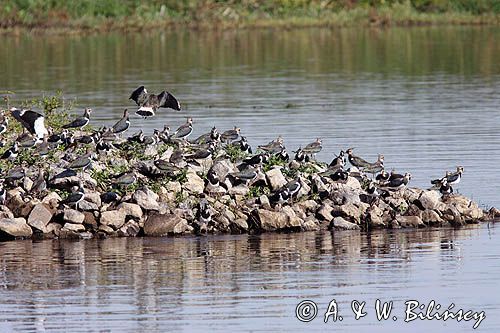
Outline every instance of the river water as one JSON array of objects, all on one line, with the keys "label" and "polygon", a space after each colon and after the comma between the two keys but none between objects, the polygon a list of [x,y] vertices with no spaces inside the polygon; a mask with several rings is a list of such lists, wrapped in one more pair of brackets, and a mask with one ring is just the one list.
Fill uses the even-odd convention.
[{"label": "river water", "polygon": [[[374,161],[379,152],[386,156],[386,167],[413,174],[412,185],[426,188],[430,180],[459,165],[465,166],[464,178],[456,190],[477,200],[483,207],[500,206],[498,179],[500,132],[500,27],[421,27],[417,28],[359,29],[248,30],[215,32],[188,31],[96,36],[0,36],[0,91],[13,90],[13,103],[61,90],[78,114],[86,106],[93,107],[93,125],[110,124],[120,118],[124,107],[134,108],[127,99],[131,91],[143,83],[150,91],[169,90],[181,101],[183,112],[162,111],[153,119],[133,118],[131,133],[141,128],[148,132],[166,123],[175,128],[188,116],[194,117],[194,136],[208,131],[214,125],[223,130],[239,126],[252,145],[262,144],[282,134],[290,151],[321,137],[324,147],[317,159],[328,161],[340,150],[355,146],[355,153]],[[1,272],[0,327],[44,331],[91,329],[97,331],[197,330],[201,331],[234,330],[251,331],[330,330],[380,331],[388,329],[469,331],[473,323],[437,322],[377,322],[372,312],[358,322],[347,314],[343,323],[321,324],[321,315],[309,324],[300,323],[294,316],[295,305],[304,298],[315,300],[323,313],[331,298],[338,300],[340,311],[348,313],[351,299],[365,300],[372,311],[374,299],[394,300],[400,316],[404,300],[414,298],[426,303],[433,299],[444,304],[487,312],[479,330],[499,331],[496,275],[500,274],[498,231],[485,225],[469,229],[433,231],[429,230],[384,232],[368,235],[356,233],[309,233],[299,234],[166,239],[119,239],[73,242],[53,241],[0,243]]]}]

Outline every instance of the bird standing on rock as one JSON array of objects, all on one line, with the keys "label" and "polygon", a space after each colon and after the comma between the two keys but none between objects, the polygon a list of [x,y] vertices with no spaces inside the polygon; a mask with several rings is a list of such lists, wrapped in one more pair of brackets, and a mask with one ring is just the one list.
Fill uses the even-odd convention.
[{"label": "bird standing on rock", "polygon": [[62,126],[66,129],[73,128],[78,128],[82,129],[89,123],[90,119],[90,114],[92,113],[92,109],[88,108],[85,108],[84,113],[82,116],[75,119],[69,123]]},{"label": "bird standing on rock", "polygon": [[303,148],[303,152],[314,157],[314,156],[322,150],[322,140],[319,138],[317,138],[314,142],[310,143]]},{"label": "bird standing on rock", "polygon": [[365,168],[371,166],[369,165],[371,164],[362,158],[354,155],[353,152],[353,148],[349,148],[346,152],[348,156],[348,159],[351,165],[356,167],[359,168]]},{"label": "bird standing on rock", "polygon": [[267,144],[258,146],[258,149],[262,150],[271,154],[274,154],[279,152],[284,148],[283,144],[284,140],[280,135],[276,139],[271,141]]},{"label": "bird standing on rock", "polygon": [[157,95],[155,94],[148,94],[148,93],[144,86],[140,86],[140,87],[133,91],[129,99],[133,100],[140,108],[136,111],[136,114],[142,117],[146,118],[154,116],[156,111],[161,107],[164,108],[170,108],[177,111],[181,110],[180,104],[175,97],[166,90]]},{"label": "bird standing on rock", "polygon": [[185,139],[192,133],[193,129],[193,119],[190,117],[188,117],[186,123],[182,125],[173,133],[172,138],[179,139]]},{"label": "bird standing on rock", "polygon": [[115,123],[111,129],[113,133],[117,134],[120,133],[125,132],[130,126],[129,114],[127,109],[125,109],[123,113],[123,117],[116,123]]},{"label": "bird standing on rock", "polygon": [[77,211],[78,209],[78,204],[82,201],[83,201],[85,194],[85,192],[80,182],[79,186],[73,186],[72,191],[72,193],[64,200],[60,203],[70,206],[74,206]]},{"label": "bird standing on rock", "polygon": [[15,141],[12,147],[5,151],[1,157],[1,159],[4,159],[13,160],[17,157],[19,152],[18,145],[17,141]]},{"label": "bird standing on rock", "polygon": [[45,126],[45,117],[41,114],[34,111],[24,109],[20,110],[14,107],[10,110],[13,117],[22,124],[23,127],[29,131],[32,135],[36,135],[37,139],[42,139],[44,135],[48,134],[48,131]]},{"label": "bird standing on rock", "polygon": [[238,139],[240,134],[241,129],[235,126],[233,129],[229,130],[226,131],[221,134],[221,140],[224,142],[229,143]]}]

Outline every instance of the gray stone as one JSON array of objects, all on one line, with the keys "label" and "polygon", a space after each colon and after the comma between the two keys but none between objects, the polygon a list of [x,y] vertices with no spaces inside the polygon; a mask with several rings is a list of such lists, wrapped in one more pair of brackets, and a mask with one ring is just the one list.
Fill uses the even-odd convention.
[{"label": "gray stone", "polygon": [[185,189],[193,193],[199,194],[203,193],[205,186],[203,179],[193,172],[188,172],[186,176],[187,180],[183,185],[184,189]]},{"label": "gray stone", "polygon": [[144,209],[147,210],[159,210],[158,195],[149,189],[145,188],[144,189],[140,189],[136,191],[133,195],[133,198],[136,203]]},{"label": "gray stone", "polygon": [[81,224],[69,223],[65,223],[61,231],[69,231],[76,232],[76,233],[85,231],[85,227]]},{"label": "gray stone", "polygon": [[228,192],[231,195],[238,195],[242,196],[246,195],[249,191],[249,187],[244,184],[240,184],[240,185],[230,188]]},{"label": "gray stone", "polygon": [[426,210],[422,212],[421,217],[422,221],[426,224],[429,225],[436,224],[440,224],[444,223],[444,221],[436,211],[430,209],[426,209]]},{"label": "gray stone", "polygon": [[[62,199],[57,192],[50,192],[43,198],[42,203],[48,204],[55,207],[58,203],[62,201]],[[51,203],[53,202],[57,203],[54,205]]]},{"label": "gray stone", "polygon": [[66,222],[70,223],[79,224],[83,223],[85,216],[84,214],[74,209],[70,209],[68,208],[64,210],[63,220]]},{"label": "gray stone", "polygon": [[408,228],[416,228],[425,226],[425,225],[421,218],[417,216],[396,216],[396,220],[399,224],[401,227]]},{"label": "gray stone", "polygon": [[99,222],[104,225],[110,226],[115,229],[115,230],[120,228],[125,222],[126,215],[124,211],[118,210],[113,210],[109,211],[101,212],[101,216]]},{"label": "gray stone", "polygon": [[34,228],[46,233],[46,226],[51,220],[53,216],[53,211],[48,208],[45,204],[39,202],[32,210],[28,218],[27,223]]},{"label": "gray stone", "polygon": [[58,223],[56,223],[50,222],[52,223],[47,224],[46,229],[46,233],[54,233],[54,235],[59,236],[60,229],[63,227]]},{"label": "gray stone", "polygon": [[0,231],[4,232],[12,237],[31,237],[33,232],[30,226],[26,222],[25,218],[2,218],[0,221]]},{"label": "gray stone", "polygon": [[268,183],[273,191],[274,191],[280,188],[286,184],[288,183],[282,173],[280,168],[273,168],[265,173],[266,178]]},{"label": "gray stone", "polygon": [[374,228],[376,228],[385,227],[386,225],[383,218],[383,212],[380,208],[375,205],[372,205],[368,210],[368,217],[370,222],[370,226]]},{"label": "gray stone", "polygon": [[429,191],[422,192],[421,197],[420,195],[419,200],[421,204],[425,209],[432,210],[438,208],[441,202],[441,198],[440,194],[436,191],[432,190],[427,190]]},{"label": "gray stone", "polygon": [[78,208],[82,210],[83,211],[98,211],[99,209],[98,205],[92,202],[90,202],[85,199],[86,200],[82,200],[78,205]]},{"label": "gray stone", "polygon": [[267,195],[264,194],[259,197],[260,206],[264,209],[270,210],[272,209],[270,204],[269,199],[267,196]]},{"label": "gray stone", "polygon": [[0,218],[14,218],[14,215],[7,206],[0,205]]},{"label": "gray stone", "polygon": [[102,224],[100,224],[98,230],[105,233],[105,234],[110,235],[114,234],[115,232],[115,230],[110,226]]},{"label": "gray stone", "polygon": [[329,222],[333,220],[333,217],[331,213],[333,209],[329,204],[325,203],[324,204],[320,206],[317,212],[317,214],[319,217],[321,219]]},{"label": "gray stone", "polygon": [[139,205],[131,203],[123,202],[117,208],[118,210],[123,212],[126,216],[130,216],[134,218],[138,219],[142,218],[143,214],[141,207]]},{"label": "gray stone", "polygon": [[144,231],[145,235],[150,236],[165,236],[170,234],[175,235],[187,233],[191,233],[194,229],[190,226],[189,226],[186,220],[174,214],[155,214],[148,217],[144,224]]},{"label": "gray stone", "polygon": [[291,213],[287,211],[276,212],[263,209],[256,209],[252,212],[251,219],[253,223],[251,228],[261,231],[268,231],[289,230],[294,229],[299,230],[301,226],[301,221],[297,218],[292,209],[293,215],[291,217]]},{"label": "gray stone", "polygon": [[330,228],[331,228],[339,230],[358,230],[360,229],[359,225],[349,222],[343,218],[341,217],[335,217],[331,223]]},{"label": "gray stone", "polygon": [[246,220],[244,219],[239,218],[234,220],[233,219],[232,224],[236,227],[231,229],[237,229],[238,231],[242,231],[244,232],[248,230],[248,224]]}]

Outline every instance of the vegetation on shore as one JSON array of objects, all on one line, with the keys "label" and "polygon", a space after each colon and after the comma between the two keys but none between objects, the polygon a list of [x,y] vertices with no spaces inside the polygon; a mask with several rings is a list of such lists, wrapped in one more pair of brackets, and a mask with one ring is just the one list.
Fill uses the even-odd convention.
[{"label": "vegetation on shore", "polygon": [[240,0],[155,0],[142,3],[118,0],[83,0],[79,1],[47,0],[4,0],[0,9],[0,28],[5,31],[17,28],[38,29],[106,31],[111,30],[137,30],[157,27],[172,28],[181,27],[204,28],[265,27],[321,26],[398,25],[463,24],[500,24],[500,0]]}]

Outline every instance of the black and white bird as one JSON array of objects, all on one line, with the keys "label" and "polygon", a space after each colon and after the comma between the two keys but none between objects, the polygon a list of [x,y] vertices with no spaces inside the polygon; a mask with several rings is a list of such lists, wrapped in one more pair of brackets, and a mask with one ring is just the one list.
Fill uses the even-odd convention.
[{"label": "black and white bird", "polygon": [[209,133],[206,133],[199,136],[199,137],[192,141],[192,143],[197,144],[203,144],[211,142],[218,142],[221,140],[221,136],[216,127],[214,126]]},{"label": "black and white bird", "polygon": [[390,174],[384,169],[382,169],[380,173],[375,177],[375,180],[379,182],[379,183],[382,182],[388,181],[390,177]]},{"label": "black and white bird", "polygon": [[206,232],[208,227],[208,226],[212,220],[212,216],[209,203],[208,202],[205,198],[204,198],[200,200],[199,207],[197,214],[197,219],[198,231],[201,232]]},{"label": "black and white bird", "polygon": [[61,202],[64,205],[73,206],[77,211],[78,209],[78,204],[83,200],[85,196],[85,192],[81,184],[78,185],[80,186],[73,186],[72,191],[72,192],[66,199]]},{"label": "black and white bird", "polygon": [[285,147],[283,147],[280,152],[276,153],[274,156],[274,157],[283,162],[288,162],[289,160],[289,156],[288,152],[287,152]]},{"label": "black and white bird", "polygon": [[439,189],[440,192],[443,196],[448,195],[453,193],[453,189],[451,185],[448,182],[446,178],[441,181]]},{"label": "black and white bird", "polygon": [[337,169],[337,170],[329,175],[329,178],[334,181],[337,182],[342,182],[347,181],[349,176],[349,172],[345,171],[342,169]]},{"label": "black and white bird", "polygon": [[287,202],[291,197],[290,191],[287,187],[283,187],[272,193],[269,197],[269,202],[270,200],[271,205],[275,206],[277,205],[281,205]]},{"label": "black and white bird", "polygon": [[116,134],[124,132],[130,127],[129,113],[127,109],[125,109],[123,113],[123,117],[116,123],[111,127],[112,132]]},{"label": "black and white bird", "polygon": [[6,132],[8,127],[8,119],[5,115],[5,114],[3,110],[1,110],[0,113],[0,135]]},{"label": "black and white bird", "polygon": [[397,178],[393,179],[381,184],[380,185],[379,187],[385,190],[398,190],[403,188],[408,184],[411,179],[411,175],[410,173],[406,173],[402,178]]},{"label": "black and white bird", "polygon": [[120,174],[113,177],[112,183],[118,186],[123,187],[127,187],[133,184],[137,181],[137,177],[134,172],[128,172],[126,173]]},{"label": "black and white bird", "polygon": [[247,140],[245,136],[241,136],[241,138],[237,143],[239,146],[240,150],[244,153],[249,154],[253,154],[252,149]]},{"label": "black and white bird", "polygon": [[144,134],[142,129],[138,131],[138,132],[127,138],[127,141],[130,142],[142,143],[144,140]]},{"label": "black and white bird", "polygon": [[299,147],[295,152],[294,160],[300,163],[305,162],[309,162],[310,158],[303,150],[303,149]]},{"label": "black and white bird", "polygon": [[160,137],[160,131],[155,129],[152,135],[148,136],[144,136],[142,140],[142,143],[147,145],[151,145],[153,146],[158,144],[160,140],[159,135]]},{"label": "black and white bird", "polygon": [[18,155],[19,152],[18,143],[19,142],[15,141],[12,147],[6,150],[1,157],[1,159],[6,159],[11,160],[15,159]]},{"label": "black and white bird", "polygon": [[454,185],[458,184],[461,180],[462,175],[464,171],[464,169],[462,166],[458,166],[456,170],[456,172],[452,173],[447,177],[447,181],[450,185]]},{"label": "black and white bird", "polygon": [[144,86],[140,86],[140,87],[133,91],[129,99],[133,100],[140,108],[136,111],[136,114],[142,117],[146,118],[154,116],[156,112],[159,108],[170,108],[177,111],[181,110],[180,104],[174,96],[166,90],[157,95],[155,94],[148,94],[148,93]]},{"label": "black and white bird", "polygon": [[314,142],[310,143],[307,145],[302,149],[305,154],[314,156],[322,150],[322,140],[319,138],[317,138]]},{"label": "black and white bird", "polygon": [[10,110],[13,117],[22,124],[23,127],[29,131],[32,135],[36,135],[37,138],[42,139],[44,135],[48,135],[48,131],[45,125],[45,117],[41,114],[31,110],[25,110],[27,109],[20,110],[14,107]]},{"label": "black and white bird", "polygon": [[261,153],[248,158],[242,161],[242,162],[238,167],[239,170],[243,170],[249,166],[254,166],[261,165],[268,162],[269,161],[269,157],[268,153]]},{"label": "black and white bird", "polygon": [[192,133],[193,129],[193,119],[190,117],[188,117],[185,124],[181,125],[172,135],[172,138],[177,139],[185,139]]},{"label": "black and white bird", "polygon": [[205,160],[211,158],[215,150],[215,143],[211,142],[209,145],[206,149],[202,148],[201,149],[197,149],[194,153],[187,155],[184,157],[188,160]]},{"label": "black and white bird", "polygon": [[274,154],[280,152],[284,147],[283,145],[284,141],[282,137],[278,136],[277,138],[264,145],[260,145],[259,144],[258,149],[262,150],[271,154]]},{"label": "black and white bird", "polygon": [[299,195],[298,194],[302,187],[302,182],[300,178],[298,178],[296,179],[291,181],[286,184],[285,187],[289,190],[290,196],[291,199],[295,198]]},{"label": "black and white bird", "polygon": [[1,185],[0,186],[0,205],[4,205],[5,204],[6,196],[6,192],[5,188]]},{"label": "black and white bird", "polygon": [[235,126],[233,129],[229,130],[226,131],[221,134],[221,140],[226,143],[229,143],[238,139],[240,134],[241,129]]},{"label": "black and white bird", "polygon": [[388,181],[392,181],[394,180],[403,178],[405,175],[397,173],[396,172],[393,168],[390,173]]},{"label": "black and white bird", "polygon": [[346,156],[344,151],[342,150],[341,150],[338,156],[335,157],[331,162],[328,167],[334,169],[342,169],[345,167],[346,163]]},{"label": "black and white bird", "polygon": [[346,152],[348,156],[348,160],[351,165],[358,168],[365,168],[370,166],[370,163],[365,160],[364,159],[353,154],[353,148],[349,148]]},{"label": "black and white bird", "polygon": [[80,117],[75,118],[74,120],[67,124],[63,125],[63,128],[67,129],[72,128],[78,128],[83,129],[90,121],[90,114],[92,113],[92,109],[88,108],[85,108],[84,111],[83,115]]},{"label": "black and white bird", "polygon": [[87,154],[84,155],[72,161],[68,166],[69,169],[77,170],[80,169],[82,170],[82,173],[91,165],[93,156],[93,153],[88,151]]},{"label": "black and white bird", "polygon": [[251,166],[239,172],[230,173],[229,172],[228,177],[230,181],[233,186],[236,186],[240,184],[247,184],[252,183],[252,181],[256,180],[256,179],[260,172],[260,166],[255,167]]}]

